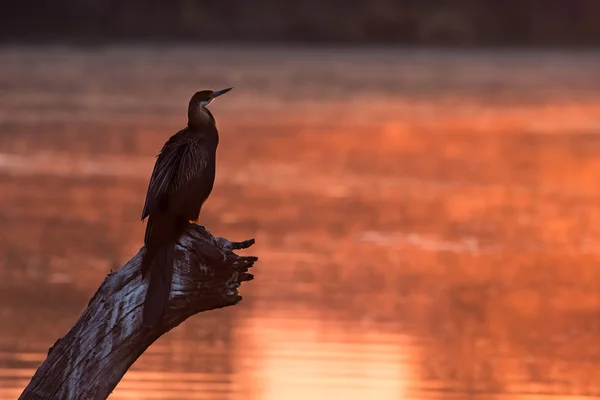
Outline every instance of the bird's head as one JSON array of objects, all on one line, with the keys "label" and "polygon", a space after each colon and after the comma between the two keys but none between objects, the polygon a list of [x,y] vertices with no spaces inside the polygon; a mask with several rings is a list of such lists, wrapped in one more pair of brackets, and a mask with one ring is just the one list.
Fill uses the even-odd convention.
[{"label": "bird's head", "polygon": [[223,89],[215,91],[209,90],[203,90],[195,93],[190,100],[188,110],[188,126],[193,129],[200,129],[207,124],[215,124],[214,118],[210,112],[206,107],[217,97],[231,90],[232,88]]},{"label": "bird's head", "polygon": [[190,101],[190,108],[195,107],[205,107],[211,103],[214,99],[221,95],[226,93],[232,89],[232,87],[224,89],[215,91],[211,90],[203,90],[195,93],[192,97]]}]

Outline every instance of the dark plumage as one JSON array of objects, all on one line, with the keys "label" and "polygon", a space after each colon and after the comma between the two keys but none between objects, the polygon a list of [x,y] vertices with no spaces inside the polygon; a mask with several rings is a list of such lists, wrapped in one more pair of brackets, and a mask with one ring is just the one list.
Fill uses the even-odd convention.
[{"label": "dark plumage", "polygon": [[216,170],[216,151],[219,139],[214,117],[206,107],[216,97],[227,92],[230,88],[219,91],[204,90],[194,94],[189,103],[188,112],[188,125],[170,138],[165,144],[159,154],[150,181],[141,220],[148,218],[144,242],[146,249],[142,262],[142,278],[150,271],[150,281],[144,304],[142,326],[149,327],[156,325],[160,320],[169,297],[175,254],[175,245],[189,221],[197,221],[202,206],[212,191]]}]

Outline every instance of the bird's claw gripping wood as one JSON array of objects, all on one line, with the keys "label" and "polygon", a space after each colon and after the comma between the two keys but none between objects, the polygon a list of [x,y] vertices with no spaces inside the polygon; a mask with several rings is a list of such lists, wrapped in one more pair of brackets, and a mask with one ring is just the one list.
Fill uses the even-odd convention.
[{"label": "bird's claw gripping wood", "polygon": [[200,312],[234,305],[241,301],[238,289],[242,282],[252,280],[254,276],[247,271],[257,262],[257,257],[236,255],[232,250],[247,248],[255,241],[231,242],[223,238],[215,238],[202,226],[190,224],[178,243],[174,273],[169,300],[160,324],[151,328],[141,328],[143,300],[149,282],[140,279],[141,257],[143,249],[122,268],[108,275],[73,328],[61,339],[57,341],[19,399],[102,399],[108,396],[134,361],[158,338],[191,316]]}]

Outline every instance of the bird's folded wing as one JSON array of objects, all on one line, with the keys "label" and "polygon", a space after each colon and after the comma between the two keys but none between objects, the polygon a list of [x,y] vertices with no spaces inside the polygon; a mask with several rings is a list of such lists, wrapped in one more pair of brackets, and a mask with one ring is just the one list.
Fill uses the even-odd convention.
[{"label": "bird's folded wing", "polygon": [[198,151],[198,148],[202,145],[199,138],[190,137],[186,138],[175,135],[165,144],[158,156],[150,181],[147,193],[145,205],[142,214],[142,221],[152,212],[156,210],[163,212],[168,211],[171,196],[178,191],[206,168],[207,160],[203,151]]}]

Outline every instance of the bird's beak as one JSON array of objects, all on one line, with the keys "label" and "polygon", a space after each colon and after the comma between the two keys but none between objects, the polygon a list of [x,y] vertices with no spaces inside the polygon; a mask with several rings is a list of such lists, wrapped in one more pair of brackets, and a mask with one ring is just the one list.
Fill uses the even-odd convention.
[{"label": "bird's beak", "polygon": [[232,87],[224,89],[221,90],[213,91],[211,97],[213,99],[217,97],[230,91],[230,90],[234,88]]}]

